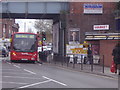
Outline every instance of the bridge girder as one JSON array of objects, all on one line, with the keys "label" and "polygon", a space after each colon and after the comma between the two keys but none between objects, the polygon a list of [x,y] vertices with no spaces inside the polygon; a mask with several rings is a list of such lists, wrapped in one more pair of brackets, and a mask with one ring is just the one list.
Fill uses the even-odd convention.
[{"label": "bridge girder", "polygon": [[59,17],[61,11],[67,11],[69,10],[69,6],[68,2],[2,2],[1,5],[2,9],[0,13],[2,13],[2,18],[28,18],[32,19],[30,18],[35,19],[53,19],[57,17]]}]

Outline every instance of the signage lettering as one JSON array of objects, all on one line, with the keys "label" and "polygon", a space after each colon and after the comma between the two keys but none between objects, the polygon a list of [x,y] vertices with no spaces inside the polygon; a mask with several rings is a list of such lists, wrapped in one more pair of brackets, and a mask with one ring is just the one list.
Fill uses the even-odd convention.
[{"label": "signage lettering", "polygon": [[95,30],[109,30],[109,25],[94,25],[93,28]]}]

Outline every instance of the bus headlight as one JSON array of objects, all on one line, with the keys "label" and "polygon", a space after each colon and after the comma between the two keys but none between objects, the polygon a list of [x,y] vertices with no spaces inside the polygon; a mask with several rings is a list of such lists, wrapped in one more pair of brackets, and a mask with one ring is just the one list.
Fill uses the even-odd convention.
[{"label": "bus headlight", "polygon": [[37,54],[32,55],[35,57],[36,55]]},{"label": "bus headlight", "polygon": [[15,56],[16,56],[16,53],[13,52],[12,54]]}]

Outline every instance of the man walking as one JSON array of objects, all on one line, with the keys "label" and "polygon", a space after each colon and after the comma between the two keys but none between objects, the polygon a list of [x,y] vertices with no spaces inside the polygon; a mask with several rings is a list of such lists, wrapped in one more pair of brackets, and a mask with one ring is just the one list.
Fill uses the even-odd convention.
[{"label": "man walking", "polygon": [[117,67],[119,71],[118,75],[119,74],[120,76],[120,42],[118,42],[113,50],[112,54],[113,56],[114,63],[116,64],[116,68],[115,66],[116,70],[115,73],[117,73]]}]

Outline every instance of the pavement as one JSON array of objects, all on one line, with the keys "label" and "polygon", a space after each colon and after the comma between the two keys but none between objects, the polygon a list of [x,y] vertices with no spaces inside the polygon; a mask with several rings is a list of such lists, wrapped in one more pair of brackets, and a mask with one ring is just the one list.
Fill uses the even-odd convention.
[{"label": "pavement", "polygon": [[[104,75],[110,76],[111,77],[118,78],[118,74],[113,73],[110,71],[110,67],[105,67]],[[118,71],[117,70],[117,72],[118,72]]]},{"label": "pavement", "polygon": [[[51,62],[46,64],[53,65],[59,67],[68,69],[82,72],[87,73],[99,75],[113,78],[118,79],[118,74],[113,73],[110,71],[110,67],[104,67],[104,74],[103,72],[102,68],[103,70],[103,66],[97,65],[93,66],[94,70],[93,68],[93,72],[92,70],[91,72],[90,65],[86,65],[82,68],[85,68],[82,70],[80,69],[80,65],[77,64],[74,69],[72,65],[70,66],[69,64],[68,68],[65,64],[61,65],[63,64],[56,62],[58,63]],[[88,69],[89,66],[89,70],[85,70]],[[77,65],[78,65],[78,66],[77,67]],[[98,70],[99,69],[101,70]]]}]

